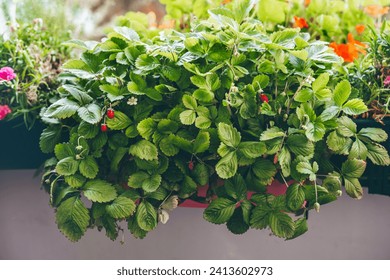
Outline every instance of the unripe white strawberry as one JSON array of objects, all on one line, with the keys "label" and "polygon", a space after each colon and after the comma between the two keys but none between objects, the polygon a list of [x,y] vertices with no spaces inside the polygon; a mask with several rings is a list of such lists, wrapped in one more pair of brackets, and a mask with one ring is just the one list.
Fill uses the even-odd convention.
[{"label": "unripe white strawberry", "polygon": [[314,209],[315,209],[318,214],[320,210],[320,205],[317,201],[314,205]]}]

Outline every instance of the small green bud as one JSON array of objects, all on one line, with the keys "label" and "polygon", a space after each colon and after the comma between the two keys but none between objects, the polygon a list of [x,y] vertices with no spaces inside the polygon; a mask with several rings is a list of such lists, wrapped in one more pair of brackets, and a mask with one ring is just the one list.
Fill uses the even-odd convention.
[{"label": "small green bud", "polygon": [[79,154],[76,155],[76,160],[78,160],[82,159],[81,155]]}]

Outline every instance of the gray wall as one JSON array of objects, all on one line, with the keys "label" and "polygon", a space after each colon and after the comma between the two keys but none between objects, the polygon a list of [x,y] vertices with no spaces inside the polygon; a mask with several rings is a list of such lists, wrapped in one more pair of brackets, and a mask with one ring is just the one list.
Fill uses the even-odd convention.
[{"label": "gray wall", "polygon": [[33,178],[34,170],[21,170],[19,171],[0,171],[0,259],[390,259],[390,197],[366,194],[362,200],[356,201],[344,196],[332,204],[322,206],[320,214],[312,213],[309,219],[309,232],[300,238],[287,242],[275,237],[270,237],[268,231],[258,231],[252,230],[241,236],[232,235],[225,227],[211,224],[202,219],[202,209],[188,209],[180,208],[173,212],[171,219],[166,225],[161,225],[144,240],[136,240],[126,231],[126,245],[120,245],[119,241],[113,242],[106,238],[103,233],[96,230],[89,230],[79,243],[71,243],[58,231],[55,222],[54,211],[48,204],[48,195],[40,189],[39,178]]}]

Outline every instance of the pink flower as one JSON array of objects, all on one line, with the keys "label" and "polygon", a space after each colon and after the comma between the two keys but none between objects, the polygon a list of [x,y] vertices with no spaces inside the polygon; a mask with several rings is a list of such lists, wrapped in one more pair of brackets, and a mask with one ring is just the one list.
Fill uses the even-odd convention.
[{"label": "pink flower", "polygon": [[0,120],[3,120],[8,114],[12,112],[10,108],[9,109],[8,105],[0,105]]},{"label": "pink flower", "polygon": [[388,75],[384,81],[384,85],[385,87],[389,87],[390,85],[390,74],[389,77]]},{"label": "pink flower", "polygon": [[0,69],[0,80],[4,80],[9,81],[15,78],[16,76],[13,69],[10,67],[4,67]]}]

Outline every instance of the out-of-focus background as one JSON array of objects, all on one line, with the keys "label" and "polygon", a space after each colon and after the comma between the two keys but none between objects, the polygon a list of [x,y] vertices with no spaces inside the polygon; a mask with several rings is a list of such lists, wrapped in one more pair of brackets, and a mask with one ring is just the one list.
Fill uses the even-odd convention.
[{"label": "out-of-focus background", "polygon": [[18,21],[30,22],[37,18],[42,18],[48,28],[62,32],[71,30],[73,39],[76,37],[84,39],[98,39],[104,35],[104,28],[112,25],[118,16],[124,15],[129,11],[137,11],[145,13],[154,12],[158,20],[164,16],[165,10],[163,5],[157,0],[67,0],[0,0],[0,34],[7,33],[7,22],[14,24]]}]

